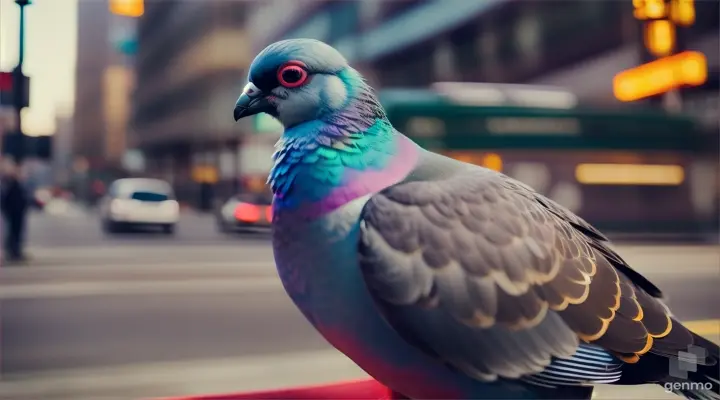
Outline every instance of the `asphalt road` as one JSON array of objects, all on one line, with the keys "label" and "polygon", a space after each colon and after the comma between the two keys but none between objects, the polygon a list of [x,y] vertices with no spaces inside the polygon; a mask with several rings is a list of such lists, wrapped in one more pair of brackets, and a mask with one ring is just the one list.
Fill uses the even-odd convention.
[{"label": "asphalt road", "polygon": [[[298,314],[278,284],[267,237],[227,236],[215,233],[211,217],[186,213],[175,237],[148,234],[105,237],[99,233],[98,223],[92,215],[36,216],[30,220],[31,265],[4,268],[0,276],[0,399],[16,400],[33,399],[122,399],[214,393],[324,382],[361,377],[365,374],[328,346]],[[667,246],[657,247],[619,247],[620,254],[667,293],[672,309],[681,320],[705,320],[692,326],[700,333],[716,338],[720,311],[717,289],[720,282],[720,248],[708,246]],[[633,393],[601,388],[598,397],[657,398],[665,393],[638,388]]]},{"label": "asphalt road", "polygon": [[[217,231],[214,221],[208,214],[200,214],[190,211],[184,213],[177,227],[175,234],[171,236],[159,235],[154,232],[141,232],[129,233],[107,236],[101,232],[100,222],[94,212],[88,212],[74,205],[71,210],[61,215],[54,215],[50,216],[36,213],[29,218],[30,241],[33,246],[49,247],[82,246],[124,245],[143,246],[155,246],[164,244],[179,245],[224,244],[233,244],[237,242],[238,235],[228,236]],[[245,241],[267,241],[267,235],[254,235],[239,235]]]}]

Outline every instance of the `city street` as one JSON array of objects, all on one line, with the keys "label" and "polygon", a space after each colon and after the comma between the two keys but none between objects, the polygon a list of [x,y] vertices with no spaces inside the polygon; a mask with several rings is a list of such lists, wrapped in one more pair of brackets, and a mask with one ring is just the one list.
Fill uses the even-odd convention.
[{"label": "city street", "polygon": [[[210,216],[189,211],[184,214],[175,235],[171,237],[152,233],[147,234],[139,233],[123,234],[107,237],[101,232],[100,224],[95,215],[75,205],[57,215],[34,215],[31,219],[30,227],[31,245],[35,247],[90,247],[106,245],[115,246],[121,245],[144,246],[156,246],[164,244],[176,245],[227,244],[236,244],[238,237],[224,235],[217,231],[213,220]],[[267,241],[262,236],[252,235],[243,238],[245,242]]]},{"label": "city street", "polygon": [[[80,212],[59,215],[33,215],[29,225],[29,250],[32,260],[29,264],[0,270],[0,400],[123,399],[218,393],[325,382],[362,377],[364,373],[333,349],[307,324],[284,294],[277,278],[267,236],[228,236],[216,232],[212,217],[186,212],[175,236],[148,234],[104,236],[94,215]],[[717,290],[720,279],[720,249],[716,246],[666,246],[618,246],[621,255],[668,294],[670,304],[680,320],[691,321],[696,332],[717,339],[720,311]],[[660,388],[638,388],[622,389],[602,387],[596,397],[655,398],[667,396]]]},{"label": "city street", "polygon": [[[370,379],[368,374],[324,340],[290,300],[277,274],[269,225],[279,226],[268,196],[293,204],[321,196],[311,213],[377,190],[405,175],[422,195],[447,187],[454,197],[498,204],[491,214],[519,212],[501,207],[507,193],[488,186],[516,186],[491,179],[495,172],[523,183],[591,222],[612,240],[612,248],[635,270],[662,290],[676,329],[681,325],[720,345],[720,138],[720,1],[566,1],[561,8],[549,1],[466,0],[402,1],[243,0],[231,1],[70,0],[66,1],[0,0],[0,178],[3,249],[0,253],[0,400],[231,400],[241,394]],[[592,399],[681,399],[659,385],[599,386]],[[487,188],[455,187],[443,178],[470,179],[479,168],[487,170]],[[338,296],[321,296],[337,316],[360,317]],[[594,307],[608,286],[599,272],[585,301]],[[671,381],[668,387],[701,397],[702,382]],[[617,319],[612,328],[624,339],[638,341],[637,333]],[[554,373],[561,382],[579,376],[572,361]],[[420,210],[435,223],[447,212],[445,204]],[[670,377],[694,367],[666,355],[672,359]],[[426,245],[446,246],[443,239],[419,232]],[[469,203],[459,205],[484,219],[487,209]],[[265,227],[251,233],[222,232],[246,226]],[[119,233],[134,223],[157,228]],[[613,352],[632,351],[612,336]],[[553,282],[562,296],[575,296],[560,282]],[[636,317],[651,325],[648,307]],[[23,234],[23,207],[32,207]],[[527,254],[501,255],[529,263]],[[508,229],[518,229],[517,221],[500,221]],[[502,240],[503,233],[489,232],[489,241]],[[299,253],[311,261],[318,250]],[[511,310],[527,315],[524,303]],[[647,351],[668,352],[656,344]],[[416,376],[403,365],[402,376]]]}]

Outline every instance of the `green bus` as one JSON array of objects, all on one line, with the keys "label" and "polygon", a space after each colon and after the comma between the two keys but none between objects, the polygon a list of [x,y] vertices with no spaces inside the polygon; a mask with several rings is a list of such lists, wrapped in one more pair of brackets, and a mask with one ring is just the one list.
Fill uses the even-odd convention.
[{"label": "green bus", "polygon": [[707,238],[718,230],[718,173],[717,146],[713,147],[691,119],[657,110],[629,108],[614,110],[580,107],[572,97],[557,91],[526,90],[525,98],[512,90],[490,88],[475,97],[463,83],[458,96],[452,96],[453,90],[387,89],[380,92],[380,98],[394,126],[427,149],[501,171],[532,186],[577,213],[600,229],[616,236],[687,238]]}]

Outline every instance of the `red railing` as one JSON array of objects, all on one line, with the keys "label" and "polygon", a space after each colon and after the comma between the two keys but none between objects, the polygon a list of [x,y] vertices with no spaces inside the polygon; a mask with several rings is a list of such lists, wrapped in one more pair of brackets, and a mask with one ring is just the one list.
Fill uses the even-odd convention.
[{"label": "red railing", "polygon": [[238,400],[243,399],[266,400],[320,400],[324,399],[331,400],[394,400],[400,398],[387,388],[376,381],[369,379],[368,380],[356,381],[294,388],[226,394],[158,399],[156,400]]}]

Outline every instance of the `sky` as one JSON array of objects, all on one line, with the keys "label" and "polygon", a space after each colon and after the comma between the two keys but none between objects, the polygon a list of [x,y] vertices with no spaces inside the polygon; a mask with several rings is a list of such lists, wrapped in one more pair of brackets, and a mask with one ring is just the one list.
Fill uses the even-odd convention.
[{"label": "sky", "polygon": [[[32,4],[26,7],[26,25],[24,71],[31,79],[30,108],[23,111],[23,129],[27,135],[47,135],[55,132],[55,115],[72,115],[74,105],[77,23],[77,0],[32,0]],[[0,0],[0,71],[10,71],[17,64],[18,48],[19,8],[13,0]]]}]

